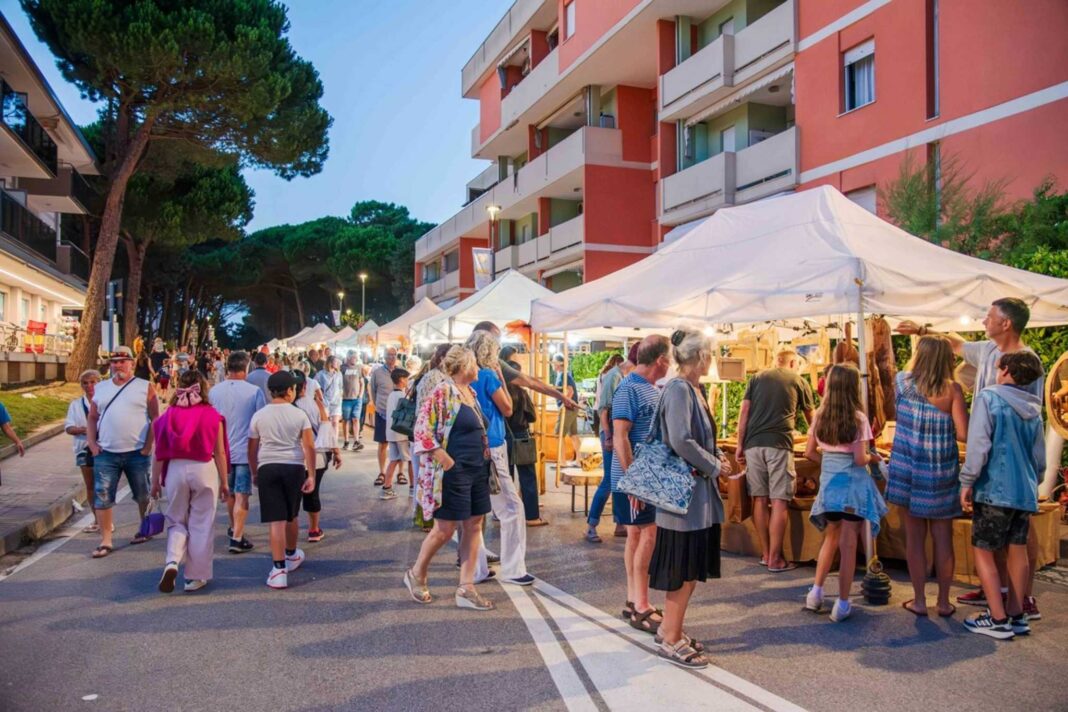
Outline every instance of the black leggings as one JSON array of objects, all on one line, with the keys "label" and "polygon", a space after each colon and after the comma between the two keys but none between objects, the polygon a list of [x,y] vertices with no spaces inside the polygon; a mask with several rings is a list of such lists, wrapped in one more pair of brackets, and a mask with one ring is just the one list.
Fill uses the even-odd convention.
[{"label": "black leggings", "polygon": [[317,513],[321,511],[320,489],[322,480],[327,468],[325,465],[324,467],[316,469],[315,488],[311,493],[303,494],[303,508],[306,513]]}]

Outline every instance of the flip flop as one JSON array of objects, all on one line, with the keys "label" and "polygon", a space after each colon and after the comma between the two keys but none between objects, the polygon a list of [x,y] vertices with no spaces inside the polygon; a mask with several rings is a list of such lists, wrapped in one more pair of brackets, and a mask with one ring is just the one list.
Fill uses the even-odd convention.
[{"label": "flip flop", "polygon": [[929,617],[929,613],[926,612],[922,613],[917,611],[911,607],[911,604],[914,603],[914,599],[910,599],[902,603],[902,608],[909,612],[918,617]]},{"label": "flip flop", "polygon": [[772,573],[781,573],[797,569],[797,564],[793,562],[788,562],[784,567],[774,568],[768,567],[768,571]]},{"label": "flip flop", "polygon": [[137,545],[145,543],[151,540],[154,537],[143,537],[137,534],[130,542],[131,545]]},{"label": "flip flop", "polygon": [[115,550],[112,546],[105,545],[101,545],[94,550],[92,554],[92,558],[96,559],[103,558],[109,555]]},{"label": "flip flop", "polygon": [[951,617],[955,614],[957,609],[954,604],[950,603],[950,609],[948,613],[942,613],[940,610],[938,613],[939,617],[947,618]]}]

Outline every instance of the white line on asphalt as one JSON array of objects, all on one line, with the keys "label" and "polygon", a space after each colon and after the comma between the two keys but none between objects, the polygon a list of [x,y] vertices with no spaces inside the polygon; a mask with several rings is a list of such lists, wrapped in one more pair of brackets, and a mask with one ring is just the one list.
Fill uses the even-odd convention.
[{"label": "white line on asphalt", "polygon": [[[16,566],[0,574],[0,582],[2,582],[20,571],[30,566],[58,549],[71,540],[93,521],[93,516],[91,512],[73,523],[69,523],[57,531],[57,538],[51,540],[42,545],[29,557],[21,562]],[[115,499],[116,504],[125,499],[131,493],[128,485],[118,492]]]},{"label": "white line on asphalt", "polygon": [[[650,637],[633,629],[624,622],[539,579],[534,586],[539,598],[565,636],[600,693],[613,709],[636,706],[639,701],[648,697],[647,704],[657,708],[664,706],[675,707],[666,700],[677,699],[680,704],[695,703],[701,708],[716,698],[715,709],[755,709],[745,699],[775,712],[804,712],[803,708],[714,665],[699,671],[684,671],[656,659],[652,650]],[[711,685],[693,686],[693,674],[706,679]],[[742,696],[745,700],[729,695],[727,689]],[[620,678],[628,679],[628,685],[619,686]]]},{"label": "white line on asphalt", "polygon": [[540,612],[523,590],[511,585],[500,586],[507,594],[526,625],[561,696],[568,708],[569,712],[596,712],[597,707],[556,636]]}]

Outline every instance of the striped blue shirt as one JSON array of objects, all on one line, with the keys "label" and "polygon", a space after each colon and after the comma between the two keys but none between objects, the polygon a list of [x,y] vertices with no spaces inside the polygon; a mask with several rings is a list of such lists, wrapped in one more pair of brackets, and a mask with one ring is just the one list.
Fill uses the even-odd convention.
[{"label": "striped blue shirt", "polygon": [[[645,442],[652,428],[660,391],[656,386],[637,374],[632,372],[621,381],[612,399],[611,414],[613,420],[629,420],[632,424],[628,438],[632,448],[635,444]],[[618,483],[623,473],[618,457],[613,457],[611,469],[611,483],[613,491],[617,491]]]}]

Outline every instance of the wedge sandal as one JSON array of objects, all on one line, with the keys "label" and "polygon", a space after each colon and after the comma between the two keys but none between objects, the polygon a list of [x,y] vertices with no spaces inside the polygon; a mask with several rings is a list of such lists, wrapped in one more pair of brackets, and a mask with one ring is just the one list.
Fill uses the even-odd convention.
[{"label": "wedge sandal", "polygon": [[412,599],[418,603],[423,604],[429,604],[433,600],[427,584],[427,579],[425,578],[421,581],[417,579],[410,568],[404,575],[404,583]]}]

